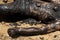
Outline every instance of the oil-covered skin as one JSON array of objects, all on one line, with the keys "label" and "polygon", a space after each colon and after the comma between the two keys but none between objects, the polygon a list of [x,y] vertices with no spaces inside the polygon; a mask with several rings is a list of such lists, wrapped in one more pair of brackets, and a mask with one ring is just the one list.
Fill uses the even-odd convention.
[{"label": "oil-covered skin", "polygon": [[52,32],[60,30],[60,21],[57,21],[57,22],[50,24],[48,24],[41,28],[36,28],[38,27],[34,28],[36,27],[23,28],[16,27],[12,28],[9,28],[7,32],[8,32],[9,36],[13,38],[16,38],[20,36],[30,36],[42,34],[46,34]]},{"label": "oil-covered skin", "polygon": [[[43,20],[43,21],[47,19],[52,19],[52,17],[54,21],[55,20],[55,16],[56,12],[53,10],[55,7],[55,5],[51,3],[46,3],[46,4],[42,2],[38,2],[31,0],[15,0],[15,1],[11,3],[1,4],[0,5],[0,15],[8,15],[6,14],[10,15],[18,13],[17,14],[19,13],[24,16],[25,15],[36,19],[37,20]],[[46,5],[43,5],[44,4]],[[22,12],[22,13],[21,14],[21,12]]]}]

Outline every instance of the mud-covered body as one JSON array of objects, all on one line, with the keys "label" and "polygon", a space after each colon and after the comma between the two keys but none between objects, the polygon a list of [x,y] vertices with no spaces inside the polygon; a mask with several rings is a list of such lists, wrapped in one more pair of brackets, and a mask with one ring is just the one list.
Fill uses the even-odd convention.
[{"label": "mud-covered body", "polygon": [[37,20],[42,20],[40,21],[44,20],[43,21],[47,19],[52,19],[52,17],[55,21],[56,16],[56,12],[54,10],[56,5],[55,5],[52,3],[48,3],[38,2],[31,0],[15,0],[14,2],[5,4],[0,4],[0,15],[6,15],[7,17],[7,13],[9,15],[15,14],[19,14],[19,13],[24,16],[25,14],[25,16],[29,16],[31,19],[31,17]]},{"label": "mud-covered body", "polygon": [[31,27],[23,28],[17,27],[9,28],[8,31],[7,31],[9,36],[13,38],[16,38],[20,36],[31,36],[38,35],[42,35],[47,34],[52,32],[59,31],[60,29],[60,21],[57,21],[57,22],[45,25],[40,28],[37,28],[37,26],[35,27]]},{"label": "mud-covered body", "polygon": [[[38,1],[33,1],[33,0],[15,0],[14,2],[11,3],[7,3],[7,4],[0,4],[0,15],[4,15],[4,16],[2,16],[0,18],[2,18],[4,17],[7,16],[7,17],[10,17],[8,15],[19,14],[20,17],[22,16],[25,18],[24,16],[28,17],[28,18],[33,18],[33,19],[36,19],[37,21],[34,20],[31,22],[31,20],[29,19],[30,20],[30,22],[29,21],[27,21],[29,23],[31,22],[32,23],[34,21],[34,23],[38,23],[40,20],[42,22],[46,25],[41,28],[34,28],[34,27],[30,27],[30,28],[16,28],[15,26],[14,28],[10,28],[8,29],[8,34],[9,34],[9,36],[11,36],[12,38],[15,38],[22,35],[24,36],[25,35],[25,36],[29,36],[29,35],[36,35],[36,34],[45,34],[45,33],[50,33],[50,32],[57,31],[57,30],[60,30],[60,27],[59,26],[60,26],[60,21],[59,21],[60,20],[60,5],[59,6],[57,4],[54,4],[54,3],[47,3],[47,2],[42,2],[42,1],[39,1],[39,2]],[[45,24],[45,23],[49,23],[49,24]],[[53,21],[52,23],[51,21]],[[26,21],[25,21],[26,22]],[[50,22],[50,23],[49,22]]]}]

